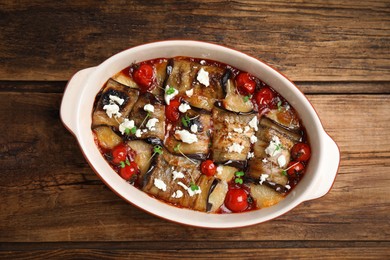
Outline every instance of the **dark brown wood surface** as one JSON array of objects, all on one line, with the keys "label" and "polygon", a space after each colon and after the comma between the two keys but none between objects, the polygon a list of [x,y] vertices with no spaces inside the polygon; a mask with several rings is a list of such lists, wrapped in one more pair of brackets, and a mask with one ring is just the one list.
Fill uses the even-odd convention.
[{"label": "dark brown wood surface", "polygon": [[[386,1],[245,1],[94,1],[63,2],[27,1],[0,1],[0,258],[105,259],[128,258],[164,259],[177,258],[266,258],[355,258],[390,259],[390,3]],[[59,118],[59,107],[66,82],[75,71],[98,64],[118,51],[147,42],[167,39],[188,39],[208,41],[235,48],[267,62],[295,81],[315,107],[327,132],[335,139],[341,150],[341,163],[338,176],[330,193],[319,199],[303,203],[287,214],[266,223],[239,229],[215,230],[187,227],[154,217],[126,203],[105,186],[87,164],[74,138],[63,126]]]}]

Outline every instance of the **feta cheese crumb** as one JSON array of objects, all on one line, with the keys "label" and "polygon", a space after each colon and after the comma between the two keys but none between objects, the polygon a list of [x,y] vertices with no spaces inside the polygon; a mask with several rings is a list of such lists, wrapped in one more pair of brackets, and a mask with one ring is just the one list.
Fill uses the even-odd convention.
[{"label": "feta cheese crumb", "polygon": [[228,147],[228,152],[232,152],[241,153],[244,148],[244,146],[237,143],[233,143],[232,145]]},{"label": "feta cheese crumb", "polygon": [[120,105],[122,105],[124,103],[124,99],[121,98],[117,96],[113,95],[109,95],[109,97],[110,101],[115,102]]},{"label": "feta cheese crumb", "polygon": [[196,133],[197,133],[198,129],[198,125],[197,124],[193,124],[193,126],[192,124],[190,128],[191,132]]},{"label": "feta cheese crumb", "polygon": [[285,189],[286,187],[289,191],[291,188],[291,186],[289,185],[285,185]]},{"label": "feta cheese crumb", "polygon": [[192,187],[187,187],[184,183],[180,182],[178,182],[178,186],[179,185],[185,189],[191,197],[196,194],[200,194],[201,192],[201,190],[199,186],[198,185],[198,189],[194,191],[190,188]]},{"label": "feta cheese crumb", "polygon": [[263,158],[262,161],[263,163],[267,163],[268,162],[267,158]]},{"label": "feta cheese crumb", "polygon": [[250,138],[251,145],[252,144],[253,144],[257,142],[258,140],[258,138],[254,135],[253,134]]},{"label": "feta cheese crumb", "polygon": [[206,61],[205,60],[201,60],[200,63],[201,65],[205,65],[206,63]]},{"label": "feta cheese crumb", "polygon": [[255,158],[254,157],[254,152],[248,152],[247,159]]},{"label": "feta cheese crumb", "polygon": [[266,153],[271,156],[275,156],[281,153],[281,149],[280,146],[281,144],[279,138],[277,136],[273,136],[271,141],[270,141],[269,145],[265,150]]},{"label": "feta cheese crumb", "polygon": [[250,129],[250,127],[249,126],[245,126],[244,129],[244,133],[248,132]]},{"label": "feta cheese crumb", "polygon": [[185,177],[183,173],[178,171],[173,170],[175,171],[172,172],[173,178],[173,180],[180,179]]},{"label": "feta cheese crumb", "polygon": [[170,88],[168,84],[165,89],[164,96],[165,101],[168,106],[170,104],[170,100],[172,99],[179,93],[178,90],[173,88],[174,90],[175,91],[171,94],[167,94],[168,89]]},{"label": "feta cheese crumb", "polygon": [[223,171],[223,167],[222,166],[218,166],[216,170],[217,171],[217,175],[221,175]]},{"label": "feta cheese crumb", "polygon": [[156,118],[153,118],[149,119],[146,125],[146,126],[150,131],[154,131],[156,130],[155,126],[157,122],[158,122],[160,121]]},{"label": "feta cheese crumb", "polygon": [[190,131],[184,130],[176,130],[175,133],[180,139],[181,140],[185,143],[192,144],[190,143],[198,142],[198,139],[196,135],[189,132]]},{"label": "feta cheese crumb", "polygon": [[110,104],[103,106],[103,108],[106,112],[106,113],[111,119],[113,115],[116,117],[116,118],[121,117],[122,114],[119,111],[120,108],[119,107],[117,104],[111,103],[113,104]]},{"label": "feta cheese crumb", "polygon": [[191,106],[186,103],[181,103],[179,107],[179,111],[183,113],[188,112],[186,111],[191,109]]},{"label": "feta cheese crumb", "polygon": [[278,158],[277,160],[279,167],[281,167],[285,166],[286,162],[286,158],[285,155],[281,154]]},{"label": "feta cheese crumb", "polygon": [[171,197],[176,198],[181,198],[183,196],[183,192],[180,190],[178,190],[174,192],[171,196]]},{"label": "feta cheese crumb", "polygon": [[191,89],[186,91],[185,92],[188,97],[192,97],[194,91],[195,90]]},{"label": "feta cheese crumb", "polygon": [[150,104],[146,104],[144,107],[144,111],[152,113],[154,113],[154,106]]},{"label": "feta cheese crumb", "polygon": [[234,131],[238,133],[243,133],[243,130],[240,128],[233,128]]},{"label": "feta cheese crumb", "polygon": [[259,184],[262,185],[264,181],[266,181],[269,176],[268,174],[261,174]]},{"label": "feta cheese crumb", "polygon": [[258,121],[256,116],[255,115],[249,123],[250,128],[251,127],[256,131],[258,131]]},{"label": "feta cheese crumb", "polygon": [[140,138],[142,133],[141,134],[141,129],[137,129],[135,135],[136,137]]},{"label": "feta cheese crumb", "polygon": [[166,185],[161,179],[159,179],[155,178],[154,181],[154,186],[161,190],[166,191],[167,186]]},{"label": "feta cheese crumb", "polygon": [[197,78],[198,81],[202,84],[207,87],[210,85],[209,80],[209,73],[202,68],[201,68],[198,73]]},{"label": "feta cheese crumb", "polygon": [[126,129],[132,129],[135,125],[134,126],[134,122],[133,120],[129,120],[126,118],[119,126],[119,130],[123,136],[124,132],[125,134]]}]

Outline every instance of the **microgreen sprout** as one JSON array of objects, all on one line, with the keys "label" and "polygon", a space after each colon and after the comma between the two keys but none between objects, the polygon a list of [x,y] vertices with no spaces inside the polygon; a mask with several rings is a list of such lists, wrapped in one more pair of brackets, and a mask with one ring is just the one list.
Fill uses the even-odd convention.
[{"label": "microgreen sprout", "polygon": [[181,117],[181,121],[184,127],[188,127],[188,126],[190,122],[191,118],[188,117],[188,115],[183,116],[185,117]]},{"label": "microgreen sprout", "polygon": [[145,122],[147,118],[151,116],[151,113],[149,112],[148,111],[146,116],[140,125],[139,129],[140,128],[141,128]]},{"label": "microgreen sprout", "polygon": [[244,172],[242,171],[237,171],[239,172],[235,172],[235,183],[239,184],[243,184],[243,180],[242,177],[244,176]]},{"label": "microgreen sprout", "polygon": [[153,148],[153,153],[149,160],[149,161],[157,154],[161,155],[163,152],[162,147],[159,145],[155,145]]},{"label": "microgreen sprout", "polygon": [[170,86],[166,91],[166,94],[169,95],[173,94],[175,91],[175,89],[174,88]]},{"label": "microgreen sprout", "polygon": [[282,102],[280,99],[277,104],[278,110],[279,111],[283,110],[282,109]]},{"label": "microgreen sprout", "polygon": [[191,182],[190,185],[191,190],[194,191],[199,190],[199,186],[197,185],[193,182]]},{"label": "microgreen sprout", "polygon": [[251,97],[252,99],[252,96],[250,95],[245,96],[243,98],[244,102],[248,102]]},{"label": "microgreen sprout", "polygon": [[181,151],[180,146],[181,144],[180,143],[178,144],[174,147],[174,151],[179,153],[188,160],[192,163],[194,164],[198,164],[196,162],[192,160],[188,157]]},{"label": "microgreen sprout", "polygon": [[130,162],[127,158],[126,161],[122,161],[120,162],[120,166],[121,168],[125,168],[126,165],[130,166]]},{"label": "microgreen sprout", "polygon": [[137,129],[135,126],[132,128],[127,128],[126,127],[125,132],[128,136],[131,132],[131,134],[135,134]]},{"label": "microgreen sprout", "polygon": [[283,170],[282,169],[282,174],[286,176],[287,176],[287,171],[296,166],[299,162],[297,162],[293,164],[289,167]]}]

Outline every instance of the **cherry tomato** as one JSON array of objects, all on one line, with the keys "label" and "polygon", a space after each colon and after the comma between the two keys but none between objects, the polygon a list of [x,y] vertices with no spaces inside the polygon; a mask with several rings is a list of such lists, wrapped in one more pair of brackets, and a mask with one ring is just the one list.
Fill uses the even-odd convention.
[{"label": "cherry tomato", "polygon": [[227,193],[225,199],[225,206],[230,210],[234,212],[241,212],[247,209],[248,207],[248,196],[245,190],[239,188],[237,189],[230,189]]},{"label": "cherry tomato", "polygon": [[272,101],[274,97],[274,94],[269,87],[265,87],[261,89],[255,94],[255,99],[258,106],[261,107],[268,106]]},{"label": "cherry tomato", "polygon": [[140,86],[141,90],[142,91],[146,92],[146,91],[150,90],[150,88],[154,79],[154,73],[153,68],[151,65],[147,64],[142,64],[140,67],[133,72],[133,77],[136,83]]},{"label": "cherry tomato", "polygon": [[304,143],[297,143],[292,147],[291,152],[292,158],[297,161],[306,161],[310,158],[311,154],[310,146]]},{"label": "cherry tomato", "polygon": [[206,160],[201,163],[201,172],[206,175],[208,176],[212,176],[215,175],[216,171],[216,167],[212,160]]},{"label": "cherry tomato", "polygon": [[295,161],[293,161],[289,163],[287,167],[287,174],[291,176],[293,176],[297,174],[299,174],[304,170],[304,166],[301,162]]},{"label": "cherry tomato", "polygon": [[254,93],[256,85],[255,81],[251,78],[250,74],[246,73],[241,73],[236,77],[237,87],[238,91],[243,95],[249,95]]},{"label": "cherry tomato", "polygon": [[116,164],[118,164],[122,161],[125,161],[127,156],[127,149],[125,145],[123,144],[121,144],[117,146],[112,150],[112,158],[113,156],[112,162]]},{"label": "cherry tomato", "polygon": [[174,99],[170,101],[170,104],[165,107],[165,110],[166,116],[171,122],[175,122],[179,119],[180,113],[179,109],[180,103],[181,102],[177,99]]},{"label": "cherry tomato", "polygon": [[134,162],[130,162],[130,165],[127,165],[126,163],[125,167],[121,168],[120,169],[120,175],[123,179],[127,180],[127,181],[131,179],[131,178],[134,174],[138,174],[139,173],[139,169],[137,164]]}]

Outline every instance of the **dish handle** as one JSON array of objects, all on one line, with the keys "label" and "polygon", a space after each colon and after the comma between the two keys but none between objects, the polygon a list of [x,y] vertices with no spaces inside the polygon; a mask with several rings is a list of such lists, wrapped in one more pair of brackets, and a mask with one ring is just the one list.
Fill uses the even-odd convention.
[{"label": "dish handle", "polygon": [[318,173],[320,177],[317,181],[317,183],[313,186],[313,190],[309,193],[310,195],[308,200],[311,200],[319,198],[325,195],[329,192],[332,187],[336,177],[340,161],[340,152],[339,148],[333,139],[329,135],[325,133],[326,137],[324,143],[324,154],[327,156],[324,156],[320,165],[319,170],[320,172]]},{"label": "dish handle", "polygon": [[76,134],[76,120],[77,100],[79,99],[80,91],[89,75],[94,71],[95,67],[85,69],[81,70],[74,74],[67,84],[64,92],[61,104],[60,112],[60,116],[64,125],[74,134]]}]

